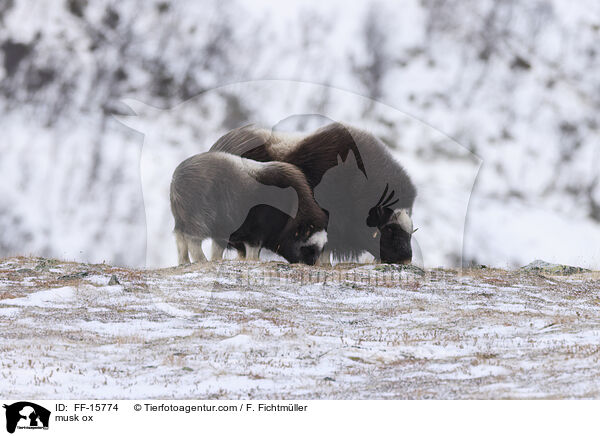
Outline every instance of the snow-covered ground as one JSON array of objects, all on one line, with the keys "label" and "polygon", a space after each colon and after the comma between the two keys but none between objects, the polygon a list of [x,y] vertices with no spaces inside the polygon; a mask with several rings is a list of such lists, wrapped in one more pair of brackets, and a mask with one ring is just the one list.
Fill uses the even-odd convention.
[{"label": "snow-covered ground", "polygon": [[[484,269],[453,270],[406,268],[382,265],[340,265],[332,269],[269,263],[225,261],[179,268],[142,270],[23,257],[0,260],[0,396],[10,398],[313,398],[600,398],[600,276],[597,271],[559,277],[533,271]],[[119,284],[107,285],[114,274]]]}]

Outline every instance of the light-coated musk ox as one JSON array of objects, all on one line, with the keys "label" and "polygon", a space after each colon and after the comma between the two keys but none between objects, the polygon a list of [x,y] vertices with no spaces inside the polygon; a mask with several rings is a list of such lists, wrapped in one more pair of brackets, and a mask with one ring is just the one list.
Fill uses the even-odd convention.
[{"label": "light-coated musk ox", "polygon": [[339,123],[332,123],[309,134],[290,134],[249,126],[238,128],[227,133],[214,144],[210,151],[226,152],[261,162],[279,161],[293,164],[303,172],[318,204],[328,215],[328,241],[322,257],[323,263],[328,263],[330,251],[337,258],[356,258],[364,251],[371,253],[376,259],[388,263],[409,263],[412,259],[411,238],[414,231],[411,216],[416,193],[416,189],[406,171],[392,156],[385,145],[373,135],[361,129]]},{"label": "light-coated musk ox", "polygon": [[213,242],[213,258],[221,258],[224,249],[229,245],[237,248],[243,253],[251,252],[256,253],[264,247],[282,256],[291,263],[301,262],[312,265],[317,261],[327,240],[327,216],[315,202],[308,184],[302,172],[292,165],[280,162],[258,162],[230,154],[210,152],[193,156],[180,163],[173,174],[170,191],[171,208],[175,221],[175,232],[179,264],[190,263],[188,252],[194,261],[206,261],[200,245],[204,239],[211,238]]}]

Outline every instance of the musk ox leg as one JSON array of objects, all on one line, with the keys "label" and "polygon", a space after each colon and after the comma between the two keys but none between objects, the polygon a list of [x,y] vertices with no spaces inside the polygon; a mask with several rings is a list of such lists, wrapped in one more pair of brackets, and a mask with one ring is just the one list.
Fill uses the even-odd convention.
[{"label": "musk ox leg", "polygon": [[247,244],[245,244],[246,260],[254,261],[258,261],[259,260],[260,248],[262,247],[256,246],[251,246]]},{"label": "musk ox leg", "polygon": [[189,247],[189,251],[193,262],[206,262],[207,260],[203,252],[202,247],[202,240],[194,238],[195,239],[188,238],[187,241]]},{"label": "musk ox leg", "polygon": [[245,260],[246,253],[245,251],[245,247],[244,243],[238,242],[234,242],[236,243],[229,242],[227,248],[231,248],[236,250],[239,259],[241,260]]},{"label": "musk ox leg", "polygon": [[318,260],[317,265],[324,266],[331,266],[331,251],[329,250],[323,250]]},{"label": "musk ox leg", "polygon": [[178,265],[184,265],[190,263],[190,259],[188,255],[188,245],[184,235],[180,232],[176,230],[175,232],[175,236],[178,254]]},{"label": "musk ox leg", "polygon": [[219,244],[214,240],[212,240],[211,249],[211,261],[220,260],[224,259],[223,258],[223,254],[225,247],[224,247]]}]

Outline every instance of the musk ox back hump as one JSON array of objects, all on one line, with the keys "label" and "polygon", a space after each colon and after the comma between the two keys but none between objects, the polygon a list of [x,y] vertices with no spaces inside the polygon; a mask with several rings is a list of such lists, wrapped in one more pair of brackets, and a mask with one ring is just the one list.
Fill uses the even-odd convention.
[{"label": "musk ox back hump", "polygon": [[[352,254],[367,250],[379,258],[380,234],[376,230],[388,222],[367,223],[369,217],[379,216],[385,218],[398,215],[393,211],[404,210],[410,216],[417,192],[415,186],[402,166],[394,159],[387,146],[369,132],[339,123],[333,123],[307,135],[291,135],[248,126],[231,131],[218,140],[211,149],[236,154],[259,161],[278,160],[295,165],[304,173],[319,206],[329,213],[328,233],[331,249]],[[390,203],[395,209],[386,208],[375,215],[373,211],[386,188],[394,194]]]},{"label": "musk ox back hump", "polygon": [[357,169],[369,180],[377,185],[375,189],[383,188],[387,183],[394,187],[403,207],[411,208],[416,196],[416,189],[403,167],[393,158],[386,145],[369,132],[340,123],[332,123],[306,135],[275,132],[250,125],[233,130],[224,135],[211,147],[211,151],[220,151],[237,155],[260,162],[281,161],[295,165],[303,172],[311,188],[314,189],[321,181],[326,172],[337,166],[340,161],[346,161],[349,154],[353,154]]}]

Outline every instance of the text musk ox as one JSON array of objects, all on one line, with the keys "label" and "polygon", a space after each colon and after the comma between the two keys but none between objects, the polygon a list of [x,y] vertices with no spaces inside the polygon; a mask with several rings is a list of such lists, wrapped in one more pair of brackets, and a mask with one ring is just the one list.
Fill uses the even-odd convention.
[{"label": "text musk ox", "polygon": [[172,179],[170,193],[171,208],[175,221],[175,234],[178,252],[179,264],[189,263],[188,251],[194,261],[206,260],[201,248],[202,241],[207,238],[213,239],[213,257],[221,258],[224,248],[229,244],[245,252],[251,249],[255,254],[262,246],[282,256],[291,263],[301,262],[312,265],[317,261],[327,240],[327,216],[315,202],[308,184],[302,172],[292,165],[280,162],[259,162],[224,153],[211,152],[193,156],[185,160],[175,169]]},{"label": "text musk ox", "polygon": [[338,123],[332,123],[309,134],[292,134],[272,131],[251,126],[240,127],[226,134],[213,145],[210,151],[227,152],[260,162],[278,161],[293,164],[303,172],[319,206],[328,213],[328,240],[322,259],[327,263],[330,251],[338,258],[355,258],[363,252],[368,251],[378,260],[388,263],[408,263],[412,260],[411,238],[414,231],[411,216],[416,193],[416,189],[406,171],[392,156],[385,145],[373,135],[361,129]]}]

